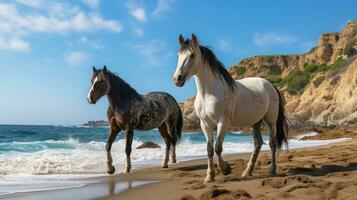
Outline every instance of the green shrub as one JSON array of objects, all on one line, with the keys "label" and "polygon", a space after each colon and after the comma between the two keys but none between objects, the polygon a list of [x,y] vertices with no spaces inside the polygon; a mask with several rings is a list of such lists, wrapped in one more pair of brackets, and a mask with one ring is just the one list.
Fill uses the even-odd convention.
[{"label": "green shrub", "polygon": [[295,69],[291,71],[290,71],[288,75],[286,75],[283,79],[284,82],[286,83],[292,80],[294,77],[303,75],[303,74],[299,69]]},{"label": "green shrub", "polygon": [[304,69],[304,73],[309,73],[309,74],[313,73],[317,70],[318,66],[319,65],[313,64],[308,64]]},{"label": "green shrub", "polygon": [[270,76],[266,77],[267,80],[273,84],[277,86],[279,86],[283,84],[283,80],[280,76],[272,75],[268,75]]},{"label": "green shrub", "polygon": [[287,91],[291,94],[297,94],[309,83],[309,79],[308,76],[302,75],[304,76],[299,76],[294,78],[289,82],[287,84]]},{"label": "green shrub", "polygon": [[334,64],[329,65],[328,68],[330,71],[335,71],[341,68],[343,65],[344,60],[343,57],[339,57]]},{"label": "green shrub", "polygon": [[315,72],[320,72],[327,71],[329,68],[330,67],[325,64],[321,64],[321,66],[320,64]]},{"label": "green shrub", "polygon": [[317,78],[313,81],[314,86],[317,87],[325,80],[325,76],[321,76]]},{"label": "green shrub", "polygon": [[259,68],[264,70],[268,70],[269,74],[281,74],[282,71],[281,70],[279,66],[275,65],[268,66],[263,64],[264,65],[260,65]]},{"label": "green shrub", "polygon": [[237,66],[233,69],[235,69],[236,74],[240,75],[244,75],[246,71],[246,68],[242,66]]},{"label": "green shrub", "polygon": [[287,91],[291,94],[298,94],[309,82],[309,75],[300,71],[299,69],[293,69],[285,78],[284,76],[283,82],[286,83],[287,87]]}]

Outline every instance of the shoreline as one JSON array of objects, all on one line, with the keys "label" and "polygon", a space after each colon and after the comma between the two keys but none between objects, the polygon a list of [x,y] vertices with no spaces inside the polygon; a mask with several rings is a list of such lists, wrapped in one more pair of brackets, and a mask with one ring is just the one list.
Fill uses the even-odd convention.
[{"label": "shoreline", "polygon": [[[117,174],[113,176],[108,176],[92,177],[81,179],[81,181],[88,181],[91,182],[81,187],[73,188],[65,188],[67,189],[60,188],[55,190],[37,191],[22,192],[9,195],[2,195],[0,198],[10,198],[21,199],[24,195],[28,197],[31,196],[36,197],[36,199],[53,195],[58,191],[68,194],[80,193],[90,188],[101,188],[101,191],[107,190],[109,192],[101,192],[101,196],[92,196],[99,199],[110,199],[110,197],[124,196],[136,194],[132,191],[141,190],[144,188],[151,187],[155,188],[174,184],[179,179],[188,175],[184,173],[177,173],[174,171],[185,171],[190,172],[190,170],[204,172],[206,168],[206,158],[199,158],[193,160],[185,161],[175,164],[171,164],[168,169],[163,169],[158,166],[151,166],[134,170],[129,174]],[[248,153],[237,153],[224,156],[224,159],[231,162],[237,159],[242,160],[248,160],[251,154],[250,152]],[[354,139],[348,141],[330,144],[311,147],[304,147],[296,149],[290,149],[288,153],[298,151],[303,151],[309,149],[324,148],[333,145],[340,145],[354,141]],[[269,150],[260,152],[263,155],[269,154]],[[125,188],[122,184],[126,184],[129,185]],[[286,154],[286,149],[281,153]],[[142,180],[145,183],[141,184]],[[84,197],[79,199],[85,199]]]}]

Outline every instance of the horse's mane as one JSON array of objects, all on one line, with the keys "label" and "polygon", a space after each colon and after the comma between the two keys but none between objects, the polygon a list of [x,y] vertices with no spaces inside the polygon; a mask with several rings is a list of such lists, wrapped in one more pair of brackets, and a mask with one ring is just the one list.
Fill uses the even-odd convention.
[{"label": "horse's mane", "polygon": [[[211,49],[205,46],[201,45],[199,45],[199,46],[204,63],[209,66],[210,70],[212,71],[215,76],[226,82],[226,83],[232,91],[235,87],[235,80],[234,80],[221,62],[215,55]],[[186,40],[184,44],[181,46],[180,51],[189,50],[193,50],[189,42],[189,40]]]},{"label": "horse's mane", "polygon": [[[138,100],[142,98],[142,97],[138,92],[122,79],[117,75],[109,71],[107,71],[107,76],[109,79],[111,90],[112,94],[118,97],[122,100],[130,101],[133,100]],[[114,101],[116,100],[114,99],[113,99]]]}]

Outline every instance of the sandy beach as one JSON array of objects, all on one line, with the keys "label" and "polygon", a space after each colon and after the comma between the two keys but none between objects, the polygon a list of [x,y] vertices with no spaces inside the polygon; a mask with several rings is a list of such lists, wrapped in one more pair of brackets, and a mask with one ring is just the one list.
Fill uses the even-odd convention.
[{"label": "sandy beach", "polygon": [[232,173],[226,176],[222,175],[217,167],[216,182],[205,184],[203,183],[206,173],[207,164],[205,159],[182,162],[177,164],[171,165],[166,170],[159,167],[153,167],[137,170],[132,173],[88,179],[89,184],[81,187],[47,191],[40,191],[4,196],[13,199],[91,199],[143,199],[147,200],[162,199],[184,199],[188,200],[197,199],[280,199],[284,198],[293,199],[356,199],[357,191],[357,133],[352,131],[330,131],[314,136],[308,136],[303,139],[330,139],[342,136],[352,138],[350,141],[309,148],[286,150],[281,151],[278,157],[278,177],[267,177],[270,164],[270,151],[265,151],[260,154],[252,177],[246,178],[241,178],[241,173],[245,168],[250,154],[242,154],[226,156],[225,159],[231,164]]},{"label": "sandy beach", "polygon": [[[161,169],[157,167],[147,169],[135,172],[129,175],[118,175],[118,177],[137,179],[141,177],[148,179],[162,179],[163,182],[151,184],[125,191],[113,196],[109,196],[103,199],[188,199],[280,199],[284,198],[293,199],[356,199],[357,191],[357,146],[356,133],[352,132],[344,132],[342,136],[354,138],[351,141],[317,147],[293,150],[285,151],[280,152],[278,163],[278,177],[267,177],[270,161],[270,152],[264,152],[259,156],[255,170],[252,177],[248,178],[241,178],[240,176],[246,165],[249,158],[249,154],[237,155],[226,157],[232,168],[232,174],[225,176],[221,175],[217,167],[218,175],[214,183],[202,184],[206,171],[206,161],[202,160],[180,163],[167,169]],[[325,139],[334,138],[342,133],[332,131],[331,132],[309,138],[312,139]]]},{"label": "sandy beach", "polygon": [[[156,167],[135,172],[129,176],[134,180],[140,177],[150,179],[161,179],[165,181],[159,183],[147,185],[137,188],[125,191],[117,195],[109,196],[103,199],[219,199],[278,199],[282,198],[297,199],[355,199],[357,190],[357,149],[357,142],[355,132],[344,133],[344,137],[352,137],[352,141],[310,148],[286,151],[280,152],[278,163],[278,177],[267,177],[270,161],[270,152],[263,152],[259,157],[258,162],[252,177],[245,179],[241,178],[240,176],[246,165],[249,158],[249,154],[236,155],[226,157],[232,167],[232,173],[227,176],[221,175],[217,167],[218,174],[214,183],[205,184],[201,183],[205,176],[206,164],[205,160],[192,161],[182,163],[172,166],[168,169],[163,169]],[[341,133],[332,131],[323,135],[312,137],[309,139],[327,139],[334,138]],[[127,175],[118,175],[120,177],[130,177]]]}]

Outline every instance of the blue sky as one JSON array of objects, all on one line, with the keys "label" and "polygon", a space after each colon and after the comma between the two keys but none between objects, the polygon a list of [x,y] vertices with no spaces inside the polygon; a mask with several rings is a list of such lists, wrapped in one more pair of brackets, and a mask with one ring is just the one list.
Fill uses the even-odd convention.
[{"label": "blue sky", "polygon": [[259,54],[300,53],[307,51],[317,43],[320,34],[326,32],[338,32],[349,20],[357,18],[357,1],[350,0],[342,1],[310,1],[306,0],[294,1],[273,0],[261,1],[214,1],[164,0],[142,1],[106,0],[59,1],[37,0],[1,0],[0,5],[0,92],[0,124],[78,124],[91,119],[106,119],[107,100],[105,97],[95,105],[89,105],[85,99],[90,86],[91,67],[95,65],[99,67],[105,65],[112,71],[118,74],[141,93],[153,91],[167,91],[181,102],[195,94],[195,86],[192,80],[183,88],[176,88],[171,80],[177,63],[178,35],[182,33],[186,37],[195,32],[202,44],[210,46],[227,67],[236,63],[243,58]]}]

